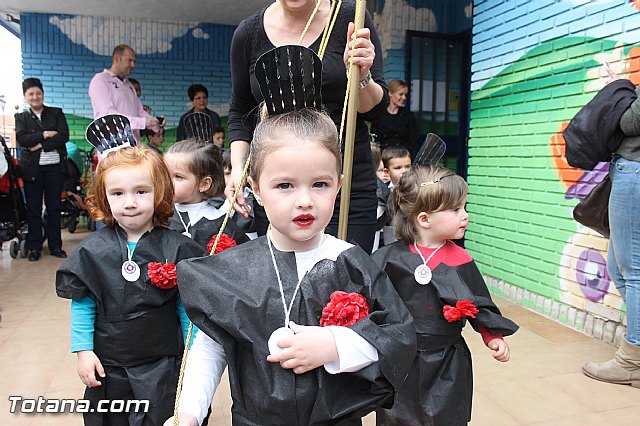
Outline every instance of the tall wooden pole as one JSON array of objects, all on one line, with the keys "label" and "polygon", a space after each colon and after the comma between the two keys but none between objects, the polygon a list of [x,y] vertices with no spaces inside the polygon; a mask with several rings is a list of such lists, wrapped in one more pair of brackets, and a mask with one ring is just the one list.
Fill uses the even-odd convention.
[{"label": "tall wooden pole", "polygon": [[[353,164],[358,98],[360,74],[358,65],[350,64],[349,68],[350,82],[346,118],[346,125],[344,138],[343,159],[343,172],[344,178],[341,192],[339,218],[338,233],[338,239],[347,240],[347,231],[350,199],[353,168]],[[364,0],[356,0],[356,14],[354,18],[355,31],[363,27],[366,6]]]}]

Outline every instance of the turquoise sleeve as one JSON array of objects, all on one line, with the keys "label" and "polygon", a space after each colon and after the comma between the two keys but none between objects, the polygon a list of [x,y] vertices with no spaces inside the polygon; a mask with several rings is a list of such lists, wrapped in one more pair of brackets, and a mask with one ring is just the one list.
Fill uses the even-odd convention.
[{"label": "turquoise sleeve", "polygon": [[80,300],[72,300],[71,307],[71,351],[75,352],[94,349],[94,328],[96,313],[96,304],[95,300],[91,295]]},{"label": "turquoise sleeve", "polygon": [[[176,302],[177,310],[180,319],[181,325],[183,332],[183,337],[186,343],[186,341],[190,320],[187,315],[184,307],[179,296],[178,297]],[[191,340],[189,345],[189,349],[190,349],[196,334],[198,330],[197,326],[194,324],[192,328],[192,333]]]}]

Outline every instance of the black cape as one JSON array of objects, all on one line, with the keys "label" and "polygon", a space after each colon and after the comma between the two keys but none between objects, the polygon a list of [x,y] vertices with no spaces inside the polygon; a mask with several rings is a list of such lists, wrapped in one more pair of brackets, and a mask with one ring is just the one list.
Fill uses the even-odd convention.
[{"label": "black cape", "polygon": [[[470,421],[473,388],[471,354],[461,334],[465,321],[448,322],[443,316],[443,306],[447,304],[454,306],[458,300],[470,300],[480,310],[475,319],[469,318],[470,324],[477,330],[480,325],[493,334],[511,335],[518,329],[517,325],[503,316],[493,302],[482,276],[473,259],[457,266],[449,266],[443,262],[434,268],[432,282],[426,285],[419,285],[414,279],[414,270],[423,263],[419,255],[413,253],[405,242],[398,241],[377,251],[372,256],[373,260],[383,268],[414,318],[417,335],[418,349],[407,379],[398,392],[395,403],[391,410],[377,410],[377,425],[463,425]],[[449,250],[454,253],[465,250],[450,243]]]},{"label": "black cape", "polygon": [[[267,343],[269,335],[284,324],[284,313],[276,276],[265,236],[209,257],[184,261],[178,265],[178,282],[182,299],[189,316],[200,329],[224,347],[227,360],[233,405],[233,425],[333,425],[360,424],[360,418],[380,406],[388,406],[393,402],[394,389],[402,383],[415,352],[415,333],[410,315],[385,275],[358,246],[342,251],[335,261],[327,259],[319,261],[304,277],[291,312],[291,321],[303,325],[319,325],[319,316],[333,291],[358,292],[366,297],[373,313],[350,327],[377,349],[380,360],[356,372],[331,375],[321,368],[299,375],[266,360],[269,353]],[[295,253],[274,250],[285,294],[291,296],[297,283]]]},{"label": "black cape", "polygon": [[133,424],[160,425],[171,416],[183,346],[182,332],[176,306],[179,289],[162,290],[152,285],[147,273],[148,262],[176,262],[180,260],[205,254],[201,246],[180,234],[165,228],[157,227],[140,238],[132,257],[141,269],[140,278],[134,282],[128,282],[121,276],[121,265],[127,258],[126,233],[117,225],[113,228],[103,228],[86,237],[56,272],[56,291],[59,297],[79,300],[91,295],[96,300],[96,315],[94,337],[94,351],[105,368],[106,375],[100,387],[86,389],[85,398],[90,400],[92,408],[101,399],[148,399],[150,404],[149,413],[124,413],[120,415],[92,412],[85,415],[85,423],[95,425],[113,421],[118,417],[126,419]]},{"label": "black cape", "polygon": [[[189,232],[194,240],[206,249],[212,237],[217,235],[224,220],[224,215],[213,220],[203,217],[194,224],[189,225]],[[245,232],[241,230],[233,219],[229,219],[224,229],[223,233],[232,238],[238,245],[249,240]],[[180,212],[174,208],[174,213],[169,222],[169,229],[182,233],[186,230],[178,215],[181,215],[183,221],[188,224],[190,220],[187,212]]]}]

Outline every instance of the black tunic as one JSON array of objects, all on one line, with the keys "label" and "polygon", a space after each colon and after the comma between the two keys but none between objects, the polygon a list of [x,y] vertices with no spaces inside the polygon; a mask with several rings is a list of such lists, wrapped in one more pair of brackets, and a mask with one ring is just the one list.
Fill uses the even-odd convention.
[{"label": "black tunic", "polygon": [[408,378],[399,390],[392,410],[377,410],[377,425],[463,425],[470,421],[473,384],[471,355],[461,333],[466,321],[447,322],[443,314],[443,306],[447,304],[454,306],[458,300],[470,300],[480,310],[475,319],[468,319],[476,331],[480,325],[493,334],[511,335],[518,329],[517,325],[503,316],[492,301],[485,283],[475,263],[465,250],[448,241],[437,259],[446,259],[434,268],[432,281],[426,285],[419,285],[414,279],[414,270],[423,263],[419,255],[413,253],[405,242],[398,241],[377,251],[371,256],[385,271],[414,318],[417,337],[418,349]]},{"label": "black tunic", "polygon": [[[194,224],[189,225],[189,231],[192,239],[206,249],[212,237],[217,235],[224,220],[224,215],[214,219],[208,219],[204,216]],[[224,229],[223,233],[229,236],[238,244],[250,241],[246,234],[238,226],[234,219],[230,217]],[[174,213],[169,222],[169,229],[182,233],[186,230],[178,215],[181,215],[183,221],[188,224],[190,220],[187,212],[180,212],[174,208]]]},{"label": "black tunic", "polygon": [[[333,291],[357,292],[365,296],[372,311],[369,316],[350,327],[377,349],[380,360],[356,372],[332,375],[320,368],[298,375],[266,360],[269,353],[267,342],[272,332],[284,324],[284,313],[276,276],[265,236],[210,257],[183,261],[178,266],[178,285],[188,315],[199,328],[223,346],[226,355],[233,403],[233,425],[333,425],[360,424],[360,418],[380,406],[389,406],[393,400],[394,390],[404,379],[415,350],[415,333],[409,313],[384,274],[359,247],[352,247],[340,253],[335,260],[321,259],[304,277],[291,312],[291,321],[303,325],[318,325],[320,313]],[[295,253],[274,251],[286,295],[292,295],[297,282]]]},{"label": "black tunic", "polygon": [[90,400],[93,408],[99,399],[148,399],[150,404],[149,413],[125,413],[121,416],[102,413],[86,413],[85,422],[94,425],[104,424],[107,418],[127,417],[136,424],[161,424],[171,415],[183,345],[183,338],[176,306],[178,291],[177,287],[167,290],[160,289],[152,285],[147,273],[148,262],[177,262],[183,259],[205,255],[203,248],[189,239],[169,229],[157,227],[142,236],[136,246],[132,258],[141,269],[140,278],[134,282],[128,282],[121,276],[121,265],[128,257],[126,233],[117,225],[113,228],[103,228],[86,237],[56,272],[56,290],[59,297],[79,300],[92,295],[96,302],[96,315],[94,337],[94,351],[105,368],[106,377],[100,380],[103,386],[87,389],[84,397]]},{"label": "black tunic", "polygon": [[[251,142],[258,115],[258,105],[263,99],[254,72],[256,60],[264,53],[274,48],[265,31],[263,23],[265,8],[240,23],[233,36],[231,50],[232,97],[229,112],[229,138],[231,142],[238,140]],[[388,106],[388,98],[384,76],[382,48],[371,17],[367,11],[364,26],[371,29],[371,41],[375,45],[376,55],[371,69],[372,79],[385,88],[385,94],[380,103],[367,113],[357,115],[349,224],[372,224],[376,223],[375,171],[372,165],[368,131],[365,121],[375,120]],[[344,0],[330,36],[323,60],[322,83],[322,95],[325,108],[339,130],[341,120],[347,81],[343,55],[346,44],[347,28],[354,16],[355,4],[354,0]],[[322,36],[307,46],[317,53]],[[339,210],[339,196],[335,206],[334,217],[336,223]]]}]

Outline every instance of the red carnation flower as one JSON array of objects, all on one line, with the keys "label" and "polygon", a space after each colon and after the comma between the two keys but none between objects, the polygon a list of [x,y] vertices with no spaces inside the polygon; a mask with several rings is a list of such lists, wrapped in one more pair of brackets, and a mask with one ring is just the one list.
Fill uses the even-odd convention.
[{"label": "red carnation flower", "polygon": [[[215,249],[214,254],[217,254],[229,248],[237,245],[236,241],[228,235],[223,233],[221,236]],[[207,246],[208,253],[211,252],[217,236],[217,234],[212,237]]]},{"label": "red carnation flower", "polygon": [[475,318],[475,316],[479,311],[471,301],[467,300],[462,300],[457,302],[455,307],[450,305],[445,305],[443,308],[443,312],[445,319],[449,322],[457,321],[464,317],[468,317]]},{"label": "red carnation flower", "polygon": [[361,294],[355,293],[348,293],[341,291],[335,291],[330,295],[330,300],[323,309],[320,321],[320,326],[328,326],[332,325],[343,326],[350,326],[369,315],[370,310],[365,298]]},{"label": "red carnation flower", "polygon": [[177,285],[177,279],[176,265],[170,261],[165,264],[154,262],[148,263],[148,276],[150,277],[152,285],[165,290],[171,289]]}]

